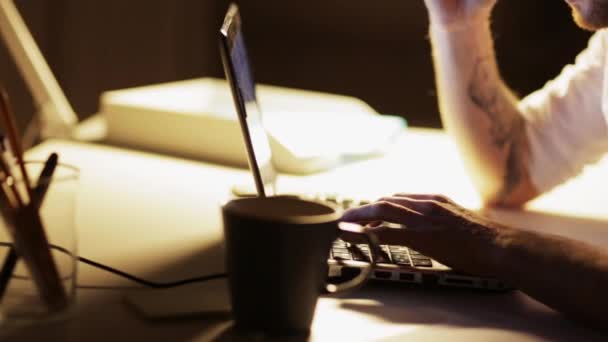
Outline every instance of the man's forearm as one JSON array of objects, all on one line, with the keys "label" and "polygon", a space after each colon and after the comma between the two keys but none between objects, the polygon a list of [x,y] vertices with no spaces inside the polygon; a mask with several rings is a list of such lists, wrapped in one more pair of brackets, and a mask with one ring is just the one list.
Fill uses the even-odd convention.
[{"label": "man's forearm", "polygon": [[608,323],[608,296],[606,290],[608,286],[608,255],[605,251],[585,243],[562,237],[503,227],[500,226],[495,243],[490,249],[492,263],[488,270],[497,277],[509,280],[517,288],[534,298],[571,317],[589,322],[600,323]]},{"label": "man's forearm", "polygon": [[473,180],[485,201],[500,204],[521,204],[536,194],[529,180],[527,168],[528,150],[525,129],[525,123],[517,108],[517,99],[507,88],[499,75],[488,20],[481,19],[460,26],[447,29],[437,25],[431,26],[430,34],[433,47],[433,55],[441,116],[445,127],[458,144]]}]

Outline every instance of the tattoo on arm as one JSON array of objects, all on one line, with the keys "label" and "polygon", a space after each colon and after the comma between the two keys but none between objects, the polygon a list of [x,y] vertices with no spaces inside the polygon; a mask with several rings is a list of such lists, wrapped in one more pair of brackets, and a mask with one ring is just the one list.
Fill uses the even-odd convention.
[{"label": "tattoo on arm", "polygon": [[507,156],[505,166],[505,171],[502,189],[498,199],[502,202],[507,199],[522,180],[525,171],[522,159],[522,154],[525,149],[525,121],[521,116],[515,113],[505,113],[510,107],[506,105],[508,100],[501,91],[500,84],[496,79],[492,79],[490,72],[492,60],[487,57],[481,57],[476,62],[468,91],[472,102],[484,113],[490,122],[490,135],[495,147],[505,151]]}]

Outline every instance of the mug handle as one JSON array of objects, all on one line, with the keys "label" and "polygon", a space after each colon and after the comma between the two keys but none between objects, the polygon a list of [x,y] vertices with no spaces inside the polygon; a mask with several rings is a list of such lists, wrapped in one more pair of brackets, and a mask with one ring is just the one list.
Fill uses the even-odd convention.
[{"label": "mug handle", "polygon": [[[338,225],[339,230],[346,232],[360,234],[364,235],[370,248],[370,260],[369,264],[365,266],[355,278],[340,284],[326,284],[323,291],[327,294],[333,294],[351,290],[361,286],[368,278],[376,264],[378,257],[379,241],[376,235],[361,225],[355,223],[343,222],[339,222]],[[359,247],[355,246],[353,247],[357,248]]]}]

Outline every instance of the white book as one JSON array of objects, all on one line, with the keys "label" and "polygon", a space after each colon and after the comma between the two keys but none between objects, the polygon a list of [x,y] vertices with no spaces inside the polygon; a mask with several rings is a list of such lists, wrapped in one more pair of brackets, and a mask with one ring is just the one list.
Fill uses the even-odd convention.
[{"label": "white book", "polygon": [[[100,99],[100,112],[107,122],[107,139],[110,143],[191,158],[239,166],[247,166],[247,159],[244,144],[229,86],[223,79],[203,78],[104,92]],[[265,125],[270,135],[274,162],[280,171],[292,173],[311,173],[334,166],[346,157],[362,157],[379,152],[404,129],[405,123],[402,118],[380,115],[366,103],[353,97],[258,84],[257,91]]]}]

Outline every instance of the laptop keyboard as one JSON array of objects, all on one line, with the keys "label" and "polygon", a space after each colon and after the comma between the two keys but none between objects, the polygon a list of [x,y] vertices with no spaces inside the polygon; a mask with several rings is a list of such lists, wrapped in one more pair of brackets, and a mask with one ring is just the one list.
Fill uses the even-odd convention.
[{"label": "laptop keyboard", "polygon": [[[380,245],[381,251],[378,256],[377,263],[390,264],[413,267],[432,267],[432,259],[416,251],[405,246],[395,245]],[[351,243],[339,239],[334,242],[328,258],[336,260],[370,261],[370,250],[368,244],[356,244],[357,248]],[[316,195],[314,199],[329,202],[342,208],[347,209],[371,203],[368,201],[356,200],[349,198],[342,198],[338,196],[325,194],[323,195]]]},{"label": "laptop keyboard", "polygon": [[[400,265],[401,266],[428,267],[432,267],[432,259],[414,250],[404,246],[394,245],[381,245],[382,252],[378,256],[377,263]],[[339,260],[370,261],[370,251],[368,244],[357,244],[355,249],[352,244],[339,239],[333,242],[333,245],[330,254],[330,259]]]}]

